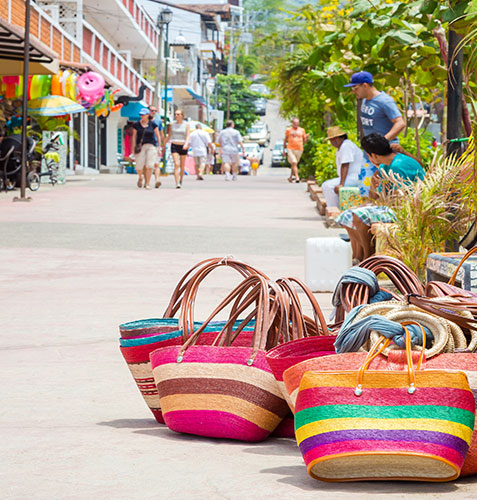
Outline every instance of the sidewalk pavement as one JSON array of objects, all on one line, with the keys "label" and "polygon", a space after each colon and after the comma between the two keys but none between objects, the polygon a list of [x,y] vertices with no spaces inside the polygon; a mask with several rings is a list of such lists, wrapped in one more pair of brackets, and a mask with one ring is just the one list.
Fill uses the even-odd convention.
[{"label": "sidewalk pavement", "polygon": [[[118,325],[124,321],[161,316],[175,284],[187,269],[202,258],[233,255],[263,270],[273,278],[304,275],[304,241],[309,236],[333,235],[340,231],[325,229],[302,185],[291,185],[275,174],[272,178],[264,169],[259,177],[225,183],[221,177],[208,177],[203,183],[187,177],[182,190],[174,190],[172,178],[166,178],[162,188],[149,191],[136,189],[134,175],[102,175],[69,182],[64,186],[42,186],[30,203],[11,203],[12,194],[0,193],[0,285],[2,340],[0,359],[2,370],[0,426],[2,435],[0,483],[3,499],[35,499],[253,499],[361,499],[373,494],[373,498],[416,499],[426,494],[436,498],[476,499],[477,481],[468,478],[451,484],[388,483],[324,484],[309,478],[294,440],[270,439],[258,445],[178,435],[156,424],[134,384],[118,348]],[[208,278],[199,292],[196,317],[202,319],[239,279],[231,270],[221,270]],[[330,313],[330,294],[316,295],[326,314]]]}]

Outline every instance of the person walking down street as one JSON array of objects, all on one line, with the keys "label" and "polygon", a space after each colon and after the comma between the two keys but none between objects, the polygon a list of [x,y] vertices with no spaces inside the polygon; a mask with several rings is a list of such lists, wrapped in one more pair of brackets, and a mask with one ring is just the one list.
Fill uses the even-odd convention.
[{"label": "person walking down street", "polygon": [[309,136],[306,133],[304,129],[299,126],[299,119],[295,117],[292,120],[292,126],[286,130],[283,148],[291,167],[290,177],[288,179],[289,182],[300,182],[298,171],[298,164],[303,153],[304,145],[307,141]]},{"label": "person walking down street", "polygon": [[174,115],[175,119],[169,126],[167,136],[166,143],[171,141],[171,151],[174,163],[174,176],[177,189],[181,188],[184,174],[186,157],[188,152],[190,141],[190,126],[184,119],[184,112],[180,109],[175,111]]},{"label": "person walking down street", "polygon": [[[157,114],[157,109],[154,105],[149,106],[150,116],[150,120],[157,125],[162,145],[164,142],[164,135],[162,122],[161,118]],[[161,158],[159,154],[154,165],[155,188],[159,188],[161,186],[160,175],[161,174],[160,167]]]},{"label": "person walking down street", "polygon": [[[238,167],[240,162],[239,151],[239,146],[240,146],[244,155],[245,153],[241,135],[234,127],[234,123],[231,119],[226,122],[226,128],[220,132],[218,140],[221,150],[222,163],[225,174],[225,180],[228,181],[232,178],[233,181],[237,180]],[[232,172],[232,177],[230,173],[230,172]]]},{"label": "person walking down street", "polygon": [[337,126],[328,128],[327,134],[327,138],[336,149],[336,164],[338,177],[323,182],[322,186],[323,194],[325,198],[327,207],[339,207],[339,188],[344,187],[359,186],[361,183],[359,176],[364,163],[363,153],[360,148],[349,139],[346,133]]},{"label": "person walking down street", "polygon": [[209,133],[203,130],[201,125],[198,122],[194,131],[190,135],[190,146],[192,150],[192,155],[194,159],[197,178],[197,180],[204,180],[203,175],[208,155],[211,151],[211,146],[212,142]]},{"label": "person walking down street", "polygon": [[260,165],[259,159],[256,155],[252,154],[247,158],[250,160],[251,168],[251,172],[253,176],[256,176],[258,174],[258,170]]},{"label": "person walking down street", "polygon": [[209,153],[207,156],[205,170],[205,174],[207,175],[212,174],[214,173],[215,163],[215,158],[216,148],[214,140],[213,139],[209,145]]},{"label": "person walking down street", "polygon": [[[149,184],[152,175],[152,171],[158,155],[161,156],[162,144],[157,125],[149,119],[150,113],[147,108],[140,109],[140,120],[134,124],[134,128],[131,142],[136,164],[136,169],[138,176],[137,185],[140,189],[143,185],[143,169],[144,171],[144,188],[151,189]],[[156,147],[156,140],[158,145]]]}]

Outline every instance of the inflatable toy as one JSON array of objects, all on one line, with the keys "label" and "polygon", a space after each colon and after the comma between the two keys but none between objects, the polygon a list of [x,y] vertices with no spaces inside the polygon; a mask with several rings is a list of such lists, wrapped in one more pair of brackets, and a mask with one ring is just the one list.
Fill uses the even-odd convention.
[{"label": "inflatable toy", "polygon": [[4,86],[5,90],[5,98],[10,99],[11,99],[15,98],[16,86],[18,85],[19,77],[17,76],[5,76],[2,78],[2,82]]},{"label": "inflatable toy", "polygon": [[51,86],[51,94],[57,96],[61,96],[62,94],[61,82],[62,72],[61,72],[52,77]]},{"label": "inflatable toy", "polygon": [[65,97],[67,97],[67,82],[72,73],[68,70],[64,70],[66,71],[63,71],[60,81],[61,81],[61,95]]},{"label": "inflatable toy", "polygon": [[104,79],[99,73],[93,72],[87,72],[79,76],[77,80],[77,86],[79,94],[81,99],[91,104],[92,104],[99,100],[105,93],[104,89],[105,83]]},{"label": "inflatable toy", "polygon": [[77,76],[75,73],[71,73],[67,79],[66,82],[66,90],[65,97],[66,97],[72,100],[76,101],[77,95],[77,91],[76,80]]}]

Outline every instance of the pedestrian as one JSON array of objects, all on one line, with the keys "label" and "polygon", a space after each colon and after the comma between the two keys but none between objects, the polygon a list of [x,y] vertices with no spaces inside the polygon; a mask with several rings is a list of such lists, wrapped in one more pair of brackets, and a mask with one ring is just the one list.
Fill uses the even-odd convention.
[{"label": "pedestrian", "polygon": [[393,98],[384,92],[379,90],[374,86],[373,75],[365,70],[352,75],[350,83],[344,86],[351,88],[357,99],[362,99],[360,114],[360,118],[363,129],[363,137],[373,133],[377,133],[382,135],[391,143],[398,142],[398,135],[405,127],[405,122]]},{"label": "pedestrian", "polygon": [[186,157],[188,153],[190,138],[190,125],[185,121],[183,110],[179,109],[174,112],[175,120],[169,125],[167,134],[166,143],[171,141],[171,149],[174,165],[174,176],[177,189],[181,188],[184,174]]},{"label": "pedestrian", "polygon": [[252,153],[248,158],[250,161],[252,175],[255,176],[257,175],[260,164],[259,158],[254,154]]},{"label": "pedestrian", "polygon": [[[161,154],[161,148],[162,144],[157,125],[149,119],[150,113],[148,108],[142,108],[139,113],[141,119],[134,124],[134,128],[132,138],[132,148],[136,163],[136,169],[138,176],[137,185],[140,189],[143,185],[143,170],[145,171],[144,176],[144,188],[151,189],[149,184],[153,169],[157,156]],[[155,138],[157,142],[158,146],[155,145]]]},{"label": "pedestrian", "polygon": [[339,191],[340,187],[360,186],[361,182],[359,179],[359,175],[363,167],[364,161],[363,154],[360,148],[349,139],[346,132],[342,131],[340,127],[337,126],[328,128],[327,135],[327,140],[337,149],[336,154],[336,164],[338,177],[323,182],[322,186],[323,194],[325,198],[327,207],[339,207]]},{"label": "pedestrian", "polygon": [[[244,155],[245,153],[241,135],[234,127],[234,123],[231,119],[226,122],[226,128],[220,132],[218,140],[221,150],[222,163],[225,174],[225,180],[228,181],[232,178],[233,181],[237,180],[238,167],[240,162],[239,151],[239,146],[240,146]],[[230,172],[232,172],[232,177],[230,173]]]},{"label": "pedestrian", "polygon": [[[415,182],[425,176],[424,169],[416,160],[405,154],[395,152],[386,138],[379,134],[373,133],[362,138],[361,145],[377,169],[372,179],[370,197],[375,198],[382,189],[397,189],[401,183]],[[371,256],[374,251],[372,237],[370,230],[373,223],[394,223],[396,219],[394,212],[387,206],[368,205],[349,209],[341,213],[335,220],[347,230],[352,248],[353,257],[356,261],[361,261]],[[396,180],[383,183],[382,172],[386,174],[393,173]]]},{"label": "pedestrian", "polygon": [[298,164],[303,153],[304,145],[307,141],[309,137],[305,130],[299,126],[299,119],[296,117],[292,119],[292,126],[286,130],[283,148],[284,154],[286,154],[291,167],[290,177],[288,179],[289,182],[300,182],[298,171]]},{"label": "pedestrian", "polygon": [[194,158],[197,180],[203,180],[203,175],[208,155],[210,154],[212,141],[209,133],[203,130],[200,123],[196,123],[196,128],[190,135],[190,145],[192,152],[193,160]]},{"label": "pedestrian", "polygon": [[[158,128],[161,141],[162,145],[164,142],[164,135],[162,122],[161,118],[157,114],[157,108],[153,105],[149,106],[150,116],[150,120],[156,124]],[[161,186],[160,175],[161,174],[160,167],[161,158],[159,154],[154,165],[155,188],[159,188]]]},{"label": "pedestrian", "polygon": [[205,174],[207,175],[211,174],[210,175],[214,173],[215,164],[215,160],[216,146],[214,141],[215,139],[214,138],[209,145],[209,153],[207,156],[205,170]]}]

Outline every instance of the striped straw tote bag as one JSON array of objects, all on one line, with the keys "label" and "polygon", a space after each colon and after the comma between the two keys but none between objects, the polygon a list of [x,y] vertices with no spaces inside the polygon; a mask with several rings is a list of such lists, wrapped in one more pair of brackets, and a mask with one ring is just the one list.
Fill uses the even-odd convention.
[{"label": "striped straw tote bag", "polygon": [[307,371],[301,380],[296,404],[295,423],[297,441],[310,475],[315,478],[326,481],[386,480],[451,481],[459,477],[471,441],[475,416],[475,403],[465,372],[445,370],[420,370],[425,349],[421,351],[416,371],[413,367],[410,334],[406,327],[406,349],[407,371],[373,371],[368,369],[371,362],[391,342],[383,337],[373,347],[359,370],[333,371]]},{"label": "striped straw tote bag", "polygon": [[269,287],[274,285],[257,275],[245,279],[212,313],[208,321],[235,299],[243,297],[246,304],[252,300],[257,304],[253,312],[256,317],[255,329],[248,347],[236,346],[234,341],[240,328],[232,335],[222,334],[218,343],[213,345],[198,345],[207,322],[190,336],[184,346],[162,348],[151,353],[151,362],[165,422],[170,429],[178,432],[210,437],[225,438],[254,442],[263,440],[275,429],[288,412],[288,406],[282,396],[265,358],[265,350],[268,340],[268,333],[277,313],[277,302],[269,292]]},{"label": "striped straw tote bag", "polygon": [[[159,348],[174,345],[181,345],[191,331],[199,327],[203,323],[194,321],[193,314],[183,304],[184,300],[194,302],[196,298],[200,283],[215,269],[222,267],[229,267],[237,271],[242,276],[257,274],[264,275],[260,271],[240,261],[233,259],[212,258],[200,262],[186,272],[181,279],[173,292],[163,318],[155,318],[139,320],[120,325],[120,349],[136,384],[146,403],[149,407],[158,423],[164,423],[160,406],[159,398],[153,375],[149,356],[151,352]],[[217,336],[228,323],[220,322],[210,322],[201,339],[201,343],[212,343]],[[238,341],[248,343],[251,337],[251,329],[253,329],[253,321],[249,321]],[[178,319],[172,318],[179,310],[184,314]],[[185,330],[180,326],[189,318]]]}]

